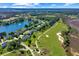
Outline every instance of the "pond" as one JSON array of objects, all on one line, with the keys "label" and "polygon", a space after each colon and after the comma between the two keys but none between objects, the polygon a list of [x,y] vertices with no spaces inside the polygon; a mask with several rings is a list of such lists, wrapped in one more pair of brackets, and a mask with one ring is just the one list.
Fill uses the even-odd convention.
[{"label": "pond", "polygon": [[30,24],[29,23],[28,21],[22,21],[24,22],[13,23],[9,25],[1,26],[0,27],[0,33],[2,32],[11,33],[9,32],[14,32],[22,28],[26,25]]}]

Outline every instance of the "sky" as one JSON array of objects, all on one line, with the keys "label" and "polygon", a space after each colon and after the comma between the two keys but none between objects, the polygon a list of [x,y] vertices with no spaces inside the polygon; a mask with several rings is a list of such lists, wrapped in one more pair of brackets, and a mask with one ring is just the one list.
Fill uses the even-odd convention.
[{"label": "sky", "polygon": [[0,0],[0,8],[79,8],[79,0]]},{"label": "sky", "polygon": [[0,8],[79,8],[79,2],[78,4],[79,0],[0,0]]},{"label": "sky", "polygon": [[79,3],[0,3],[0,8],[79,8]]},{"label": "sky", "polygon": [[0,8],[79,8],[79,3],[0,3]]}]

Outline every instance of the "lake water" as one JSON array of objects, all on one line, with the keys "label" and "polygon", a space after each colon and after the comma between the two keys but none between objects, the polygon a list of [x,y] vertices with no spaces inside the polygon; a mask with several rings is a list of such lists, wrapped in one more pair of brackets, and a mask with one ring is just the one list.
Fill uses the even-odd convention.
[{"label": "lake water", "polygon": [[0,27],[0,33],[3,32],[9,33],[10,32],[14,32],[24,27],[24,26],[29,24],[29,22],[28,21],[24,21],[22,22],[14,23],[9,25],[1,26]]}]

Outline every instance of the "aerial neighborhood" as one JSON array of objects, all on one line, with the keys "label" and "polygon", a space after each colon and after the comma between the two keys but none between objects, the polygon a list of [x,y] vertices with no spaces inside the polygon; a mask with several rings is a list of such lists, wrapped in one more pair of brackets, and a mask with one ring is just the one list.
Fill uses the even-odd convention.
[{"label": "aerial neighborhood", "polygon": [[[10,8],[6,9],[0,9],[1,10],[0,13],[0,56],[79,56],[79,47],[78,49],[79,41],[79,13],[78,14],[79,10],[77,9],[66,9],[60,8],[56,9],[46,8],[48,9],[42,8],[44,9],[39,8],[33,9],[29,8],[31,9],[27,9],[11,8],[13,9]],[[7,11],[4,11],[5,10]]]}]

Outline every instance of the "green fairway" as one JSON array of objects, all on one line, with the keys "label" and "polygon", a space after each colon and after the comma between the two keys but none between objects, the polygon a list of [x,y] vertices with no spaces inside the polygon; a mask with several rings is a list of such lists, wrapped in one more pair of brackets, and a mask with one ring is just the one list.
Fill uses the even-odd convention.
[{"label": "green fairway", "polygon": [[[47,55],[53,56],[51,55],[56,56],[62,56],[66,55],[64,50],[62,46],[61,45],[60,40],[59,42],[57,35],[55,34],[64,30],[67,30],[67,26],[64,24],[63,23],[61,20],[59,21],[52,27],[51,27],[50,31],[49,29],[43,34],[42,35],[39,39],[38,44],[40,49],[47,49],[48,51]],[[47,36],[47,37],[46,38],[46,36]]]}]

